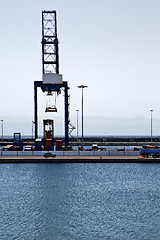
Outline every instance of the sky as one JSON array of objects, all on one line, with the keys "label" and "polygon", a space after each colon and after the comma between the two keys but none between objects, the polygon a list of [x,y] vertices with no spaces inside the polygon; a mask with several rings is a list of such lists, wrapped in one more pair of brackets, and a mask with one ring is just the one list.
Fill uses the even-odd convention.
[{"label": "sky", "polygon": [[[32,123],[34,119],[34,81],[42,81],[42,60],[41,43],[42,33],[41,18],[42,10],[56,10],[58,28],[60,72],[63,76],[63,81],[68,81],[70,98],[70,121],[76,128],[77,120],[77,114],[76,109],[80,110],[78,118],[79,122],[79,134],[81,134],[81,90],[76,87],[79,85],[84,84],[88,86],[84,91],[84,135],[150,135],[150,125],[151,115],[150,110],[153,109],[153,134],[160,136],[160,96],[159,98],[160,78],[160,1],[156,0],[60,0],[30,0],[26,1],[20,0],[7,0],[0,3],[1,8],[0,23],[1,34],[0,43],[0,69],[1,75],[0,82],[1,86],[0,103],[0,119],[3,120],[4,135],[11,135],[15,132],[20,132],[24,135],[31,135]],[[38,97],[39,134],[42,135],[42,120],[49,118],[54,119],[55,125],[55,135],[64,135],[64,100],[63,93],[56,99],[58,113],[45,113],[46,103],[47,99],[46,95],[39,89]],[[72,135],[77,135],[75,130]]]}]

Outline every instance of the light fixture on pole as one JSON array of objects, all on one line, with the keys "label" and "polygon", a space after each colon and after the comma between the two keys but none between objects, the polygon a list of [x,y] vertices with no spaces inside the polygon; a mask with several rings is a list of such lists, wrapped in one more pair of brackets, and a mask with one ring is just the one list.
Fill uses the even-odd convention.
[{"label": "light fixture on pole", "polygon": [[81,85],[77,87],[82,89],[82,151],[83,149],[83,89],[88,87],[89,86]]},{"label": "light fixture on pole", "polygon": [[33,120],[32,122],[32,139],[33,139],[34,127],[35,122]]},{"label": "light fixture on pole", "polygon": [[79,110],[75,110],[77,111],[77,144],[78,142],[78,114]]},{"label": "light fixture on pole", "polygon": [[151,143],[152,141],[152,114],[153,110],[150,110],[151,114]]}]

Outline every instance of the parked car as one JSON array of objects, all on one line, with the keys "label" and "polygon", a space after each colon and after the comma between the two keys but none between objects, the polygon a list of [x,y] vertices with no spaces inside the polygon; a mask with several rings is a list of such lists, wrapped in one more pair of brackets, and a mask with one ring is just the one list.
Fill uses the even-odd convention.
[{"label": "parked car", "polygon": [[56,154],[54,154],[50,152],[46,152],[46,154],[45,152],[43,156],[47,159],[49,157],[56,157]]}]

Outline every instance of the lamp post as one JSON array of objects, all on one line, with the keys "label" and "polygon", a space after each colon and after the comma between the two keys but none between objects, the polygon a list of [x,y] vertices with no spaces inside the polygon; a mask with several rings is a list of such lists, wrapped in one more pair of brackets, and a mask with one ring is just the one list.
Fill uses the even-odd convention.
[{"label": "lamp post", "polygon": [[82,89],[82,151],[83,149],[83,89],[88,87],[89,86],[81,85],[77,87]]},{"label": "lamp post", "polygon": [[152,114],[153,110],[150,110],[151,114],[151,143],[152,141]]},{"label": "lamp post", "polygon": [[32,122],[32,140],[33,138],[34,126],[35,122],[33,120]]},{"label": "lamp post", "polygon": [[2,143],[3,141],[3,120],[1,120],[1,126],[2,138]]},{"label": "lamp post", "polygon": [[75,110],[77,111],[77,144],[78,142],[78,114],[79,110]]}]

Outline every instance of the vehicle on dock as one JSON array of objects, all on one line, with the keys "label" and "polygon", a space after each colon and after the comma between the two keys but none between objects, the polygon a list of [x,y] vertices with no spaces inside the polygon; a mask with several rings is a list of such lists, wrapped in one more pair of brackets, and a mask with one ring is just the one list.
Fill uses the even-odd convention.
[{"label": "vehicle on dock", "polygon": [[140,156],[144,158],[152,157],[155,158],[159,158],[160,156],[160,150],[159,149],[151,148],[142,148],[140,151]]},{"label": "vehicle on dock", "polygon": [[4,146],[2,149],[2,151],[12,151],[13,149],[13,145],[6,145],[8,146]]},{"label": "vehicle on dock", "polygon": [[43,156],[47,159],[47,158],[52,157],[56,157],[56,154],[54,154],[50,152],[45,152]]},{"label": "vehicle on dock", "polygon": [[134,149],[132,150],[136,151],[140,151],[141,149],[141,147],[134,147]]},{"label": "vehicle on dock", "polygon": [[155,145],[144,145],[143,148],[146,149],[160,149],[160,146],[159,145],[153,146]]},{"label": "vehicle on dock", "polygon": [[27,145],[24,147],[24,151],[32,151],[32,145]]},{"label": "vehicle on dock", "polygon": [[92,144],[92,150],[98,150],[98,145],[96,144]]},{"label": "vehicle on dock", "polygon": [[123,148],[117,148],[117,151],[125,151],[125,150],[124,146]]}]

